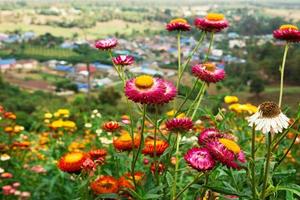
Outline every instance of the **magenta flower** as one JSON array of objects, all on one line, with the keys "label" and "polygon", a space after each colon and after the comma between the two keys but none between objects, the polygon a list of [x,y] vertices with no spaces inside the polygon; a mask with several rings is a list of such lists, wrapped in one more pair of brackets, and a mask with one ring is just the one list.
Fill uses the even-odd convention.
[{"label": "magenta flower", "polygon": [[298,27],[293,25],[287,24],[288,25],[283,25],[278,29],[274,31],[273,32],[273,37],[280,40],[284,40],[288,42],[296,42],[294,43],[300,42],[300,30],[299,32]]},{"label": "magenta flower", "polygon": [[222,69],[217,68],[214,63],[204,63],[202,64],[198,64],[193,66],[192,68],[192,72],[194,76],[207,83],[215,83],[220,81],[224,79],[225,77],[225,71]]},{"label": "magenta flower", "polygon": [[224,29],[228,27],[229,25],[228,21],[225,18],[224,20],[224,15],[216,13],[210,13],[204,18],[196,18],[194,22],[194,23],[197,28],[206,32],[219,32]]},{"label": "magenta flower", "polygon": [[171,101],[176,97],[177,91],[177,90],[173,83],[167,81],[163,81],[166,88],[164,95],[161,97],[161,101],[160,103],[162,104],[167,103]]},{"label": "magenta flower", "polygon": [[177,18],[172,20],[166,25],[166,29],[171,32],[172,31],[190,31],[191,29],[191,27],[186,20],[181,18]]},{"label": "magenta flower", "polygon": [[112,58],[112,60],[115,65],[119,65],[123,66],[132,65],[134,62],[134,57],[127,55],[120,55],[114,58]]},{"label": "magenta flower", "polygon": [[204,145],[208,142],[213,141],[215,141],[221,138],[225,138],[227,139],[234,140],[234,138],[233,136],[229,134],[227,134],[219,133],[221,132],[217,129],[213,128],[209,128],[204,130],[199,134],[198,139],[199,146],[200,145]]},{"label": "magenta flower", "polygon": [[215,165],[215,162],[208,150],[205,148],[199,148],[195,147],[191,149],[185,154],[184,158],[189,165],[195,169],[199,171],[205,171],[213,169]]},{"label": "magenta flower", "polygon": [[178,132],[183,132],[188,131],[193,128],[193,123],[191,119],[186,117],[182,118],[174,118],[166,121],[166,126],[169,131]]},{"label": "magenta flower", "polygon": [[110,39],[104,39],[96,41],[95,46],[97,49],[102,50],[110,50],[116,47],[118,43],[117,39],[113,38],[108,38]]},{"label": "magenta flower", "polygon": [[162,100],[162,95],[163,97],[166,91],[166,87],[163,80],[158,78],[154,78],[150,76],[146,75],[141,75],[141,76],[131,79],[126,82],[125,89],[125,94],[127,98],[135,102],[143,104],[160,104]]},{"label": "magenta flower", "polygon": [[239,150],[239,152],[235,152],[229,145],[225,145],[219,141],[209,141],[205,146],[209,151],[215,160],[219,161],[219,162],[228,167],[236,169],[241,169],[241,167],[240,163],[246,163],[245,156],[242,150]]}]

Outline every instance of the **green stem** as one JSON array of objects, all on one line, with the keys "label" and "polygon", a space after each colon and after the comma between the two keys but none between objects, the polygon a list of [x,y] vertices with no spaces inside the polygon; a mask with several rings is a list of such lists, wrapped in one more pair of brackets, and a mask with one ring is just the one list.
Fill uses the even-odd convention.
[{"label": "green stem", "polygon": [[251,184],[252,188],[252,196],[253,200],[257,199],[256,198],[256,192],[255,175],[255,149],[256,151],[255,146],[255,138],[256,136],[255,125],[253,125],[252,132],[252,137],[251,154],[252,161],[251,164],[251,178],[252,186]]},{"label": "green stem", "polygon": [[189,108],[186,113],[188,113],[186,115],[188,116],[192,110],[196,102],[198,102],[199,99],[202,93],[203,88],[204,86],[204,82],[201,86],[199,91],[196,97],[190,105]]},{"label": "green stem", "polygon": [[177,200],[187,189],[197,181],[198,181],[198,180],[203,174],[204,173],[199,173],[194,179],[194,180],[189,183],[178,193],[174,199],[175,200]]},{"label": "green stem", "polygon": [[199,80],[200,79],[197,79],[192,87],[192,88],[186,96],[184,100],[178,108],[174,116],[175,117],[179,114],[183,106],[187,101],[191,95],[195,88]]},{"label": "green stem", "polygon": [[203,89],[202,89],[200,98],[199,99],[196,106],[192,115],[192,120],[193,120],[197,112],[203,97],[206,89],[207,85],[208,84],[204,83]]},{"label": "green stem", "polygon": [[176,187],[178,175],[179,159],[179,148],[181,137],[180,133],[177,133],[176,151],[175,153],[176,157],[176,161],[174,174],[174,178],[172,188],[172,197],[174,198],[176,195]]},{"label": "green stem", "polygon": [[265,168],[263,183],[261,197],[260,199],[263,200],[265,199],[266,192],[268,179],[269,172],[269,168],[271,156],[271,143],[272,137],[270,132],[268,133],[267,150],[267,154]]},{"label": "green stem", "polygon": [[134,175],[135,173],[135,169],[136,163],[138,159],[140,153],[143,145],[144,135],[145,120],[146,112],[146,104],[143,104],[143,113],[142,122],[141,137],[141,141],[137,151],[134,157],[133,157],[131,169],[133,176],[133,181],[136,188],[136,183]]},{"label": "green stem", "polygon": [[208,57],[210,53],[211,49],[213,45],[214,37],[214,32],[212,32],[211,35],[211,37],[209,45],[208,51],[204,60],[204,62],[207,62],[208,61]]},{"label": "green stem", "polygon": [[281,79],[280,80],[280,89],[279,102],[278,104],[280,108],[282,104],[283,89],[284,75],[284,74],[286,59],[289,46],[289,44],[288,42],[285,46],[284,54],[283,57],[282,64],[280,68]]},{"label": "green stem", "polygon": [[202,42],[206,34],[204,31],[202,32],[197,44],[196,45],[189,56],[188,57],[186,61],[183,66],[181,73],[179,77],[179,82],[180,82],[184,72],[186,68],[190,62],[192,58],[198,49],[199,49],[200,45]]},{"label": "green stem", "polygon": [[[118,66],[117,66],[112,62],[113,65],[119,77],[122,81],[124,86],[125,86],[125,80],[122,75],[122,72],[119,71]],[[111,61],[113,59],[112,52],[110,51],[108,51]]]},{"label": "green stem", "polygon": [[[209,173],[205,173],[205,180],[204,185],[206,186],[208,184],[209,178]],[[204,197],[207,190],[206,188],[203,188],[203,191],[201,192],[200,199],[204,199],[202,198]]]},{"label": "green stem", "polygon": [[[181,36],[181,32],[179,31],[177,35],[177,47],[178,57],[177,55],[178,59],[178,77],[176,85],[177,91],[179,92],[180,81],[181,67],[181,45],[180,40]],[[174,110],[176,106],[177,101],[176,103],[176,100],[174,100]]]},{"label": "green stem", "polygon": [[296,133],[295,135],[292,142],[289,147],[285,153],[275,166],[273,170],[274,171],[275,171],[285,158],[288,154],[292,148],[295,143],[296,140],[298,135]]}]

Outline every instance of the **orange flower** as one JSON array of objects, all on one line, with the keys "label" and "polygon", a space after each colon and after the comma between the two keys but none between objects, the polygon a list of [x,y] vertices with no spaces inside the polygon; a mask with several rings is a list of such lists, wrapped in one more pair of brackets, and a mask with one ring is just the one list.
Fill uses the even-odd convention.
[{"label": "orange flower", "polygon": [[[125,174],[121,177],[119,179],[119,187],[122,188],[126,188],[133,189],[135,188],[133,182],[132,176],[131,173],[127,173]],[[136,182],[139,183],[141,182],[145,175],[143,172],[135,172],[134,177]]]},{"label": "orange flower", "polygon": [[3,115],[4,118],[9,119],[15,120],[16,119],[16,115],[14,113],[10,112],[5,112]]},{"label": "orange flower", "polygon": [[122,151],[132,150],[133,147],[136,148],[140,145],[141,139],[139,135],[135,134],[134,139],[134,145],[132,142],[132,138],[130,134],[127,132],[125,131],[121,133],[121,136],[114,138],[113,143],[114,146],[117,150]]},{"label": "orange flower", "polygon": [[24,141],[20,142],[15,142],[11,145],[13,145],[13,147],[17,147],[21,149],[24,149],[29,148],[29,147],[31,143],[28,141]]},{"label": "orange flower", "polygon": [[108,121],[110,122],[105,122],[102,126],[103,129],[109,132],[113,132],[119,129],[120,127],[119,123],[115,121]]},{"label": "orange flower", "polygon": [[[152,138],[147,138],[144,145],[143,154],[148,154],[146,155],[154,156],[155,148],[154,143],[154,139]],[[162,155],[167,148],[168,148],[169,144],[165,141],[161,139],[156,139],[156,156],[158,156]]]},{"label": "orange flower", "polygon": [[58,168],[65,172],[73,173],[77,173],[81,171],[82,167],[82,165],[87,158],[88,158],[87,154],[80,152],[73,152],[65,154],[59,161],[58,164]]},{"label": "orange flower", "polygon": [[119,188],[118,181],[114,177],[110,176],[102,176],[98,178],[90,184],[91,189],[94,193],[99,194],[116,193],[117,193]]},{"label": "orange flower", "polygon": [[100,158],[105,157],[107,155],[107,151],[104,149],[95,149],[97,150],[93,150],[89,151],[89,153],[90,157],[94,160],[96,160]]}]

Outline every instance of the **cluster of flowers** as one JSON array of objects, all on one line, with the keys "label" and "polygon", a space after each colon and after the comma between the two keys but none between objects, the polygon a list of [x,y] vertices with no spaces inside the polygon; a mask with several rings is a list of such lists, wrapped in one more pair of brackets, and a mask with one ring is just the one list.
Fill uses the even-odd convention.
[{"label": "cluster of flowers", "polygon": [[2,194],[6,196],[15,196],[15,198],[20,197],[17,199],[24,200],[29,199],[31,195],[31,193],[26,191],[21,191],[17,188],[19,188],[21,184],[19,182],[15,182],[10,185],[8,185],[2,186]]},{"label": "cluster of flowers", "polygon": [[238,97],[234,96],[225,96],[224,98],[224,102],[229,105],[228,108],[233,111],[237,113],[238,114],[247,114],[251,115],[258,111],[256,106],[249,103],[243,104],[238,103],[239,101]]},{"label": "cluster of flowers", "polygon": [[199,147],[194,147],[187,152],[184,158],[189,165],[195,169],[199,171],[205,171],[210,170],[214,168],[217,162],[219,162],[224,165],[231,168],[237,169],[241,169],[242,165],[240,164],[246,162],[245,155],[244,153],[235,141],[234,142],[235,138],[229,134],[221,133],[219,130],[212,128],[205,130],[199,134],[198,141]]},{"label": "cluster of flowers", "polygon": [[67,109],[58,109],[57,111],[53,113],[53,114],[49,112],[44,114],[44,121],[48,126],[50,128],[53,130],[62,129],[70,131],[75,131],[76,129],[76,124],[72,121],[68,120],[68,119],[70,116],[70,111]]}]

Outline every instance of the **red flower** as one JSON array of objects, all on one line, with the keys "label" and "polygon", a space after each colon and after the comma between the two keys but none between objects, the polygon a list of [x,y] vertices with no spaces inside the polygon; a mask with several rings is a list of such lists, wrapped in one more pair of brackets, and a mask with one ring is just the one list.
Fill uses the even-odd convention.
[{"label": "red flower", "polygon": [[184,157],[186,161],[190,166],[199,171],[205,171],[210,170],[215,167],[215,162],[214,160],[207,149],[205,148],[200,148],[194,147],[188,151]]},{"label": "red flower", "polygon": [[169,31],[190,31],[191,29],[191,27],[185,19],[179,18],[177,18],[172,20],[166,25],[166,29]]},{"label": "red flower", "polygon": [[68,153],[61,158],[58,163],[58,168],[65,172],[72,173],[78,173],[81,171],[82,167],[83,164],[88,157],[87,154],[80,152],[71,152],[73,153]]},{"label": "red flower", "polygon": [[108,39],[104,39],[96,41],[95,46],[97,49],[102,50],[110,50],[115,47],[117,46],[118,42],[115,38],[110,38]]},{"label": "red flower", "polygon": [[273,32],[273,37],[280,40],[284,40],[288,42],[300,42],[300,31],[299,31],[297,26],[291,25],[289,24],[285,24],[287,25],[283,25],[278,29],[274,31]]},{"label": "red flower", "polygon": [[156,169],[157,166],[157,171],[160,175],[161,174],[164,172],[165,168],[165,166],[162,162],[158,163],[156,162],[157,163],[152,162],[154,163],[151,163],[150,169],[153,174],[155,173]]},{"label": "red flower", "polygon": [[113,132],[119,129],[120,127],[119,123],[115,121],[108,121],[110,122],[105,122],[102,126],[103,129],[109,132]]},{"label": "red flower", "polygon": [[154,143],[154,139],[150,138],[147,138],[144,145],[143,154],[149,155],[153,157],[155,153],[155,149],[156,149],[156,156],[158,156],[162,155],[167,148],[168,148],[169,144],[165,141],[161,139],[156,139],[156,148],[155,148]]},{"label": "red flower", "polygon": [[97,159],[102,158],[106,156],[107,155],[107,151],[104,149],[98,149],[94,150],[89,151],[89,153],[88,153],[93,160],[99,160]]},{"label": "red flower", "polygon": [[204,18],[196,18],[194,22],[194,23],[197,28],[207,32],[219,32],[224,29],[228,27],[229,25],[228,21],[224,19],[224,15],[216,13],[208,13],[206,17]]},{"label": "red flower", "polygon": [[220,81],[224,79],[225,77],[225,72],[223,69],[217,68],[215,64],[213,63],[205,63],[201,64],[198,64],[193,66],[192,68],[192,72],[194,76],[207,83],[215,83]]},{"label": "red flower", "polygon": [[8,179],[13,177],[14,176],[10,173],[6,172],[1,174],[1,178],[5,178]]},{"label": "red flower", "polygon": [[92,159],[88,158],[83,162],[82,167],[83,169],[87,171],[95,170],[96,165]]},{"label": "red flower", "polygon": [[120,151],[128,151],[133,149],[131,148],[136,148],[140,145],[141,139],[139,135],[135,134],[134,137],[134,143],[133,143],[131,135],[127,132],[124,131],[124,132],[120,134],[122,135],[113,139],[113,144],[116,149]]},{"label": "red flower", "polygon": [[193,128],[193,123],[191,119],[186,117],[182,117],[184,118],[175,118],[171,119],[166,122],[166,126],[169,131],[180,132],[188,131]]},{"label": "red flower", "polygon": [[134,62],[134,57],[127,55],[120,55],[112,59],[113,63],[116,65],[126,66],[127,65],[132,65]]},{"label": "red flower", "polygon": [[111,176],[102,176],[98,178],[90,184],[91,189],[94,193],[98,194],[102,194],[117,193],[119,188],[118,180]]}]

